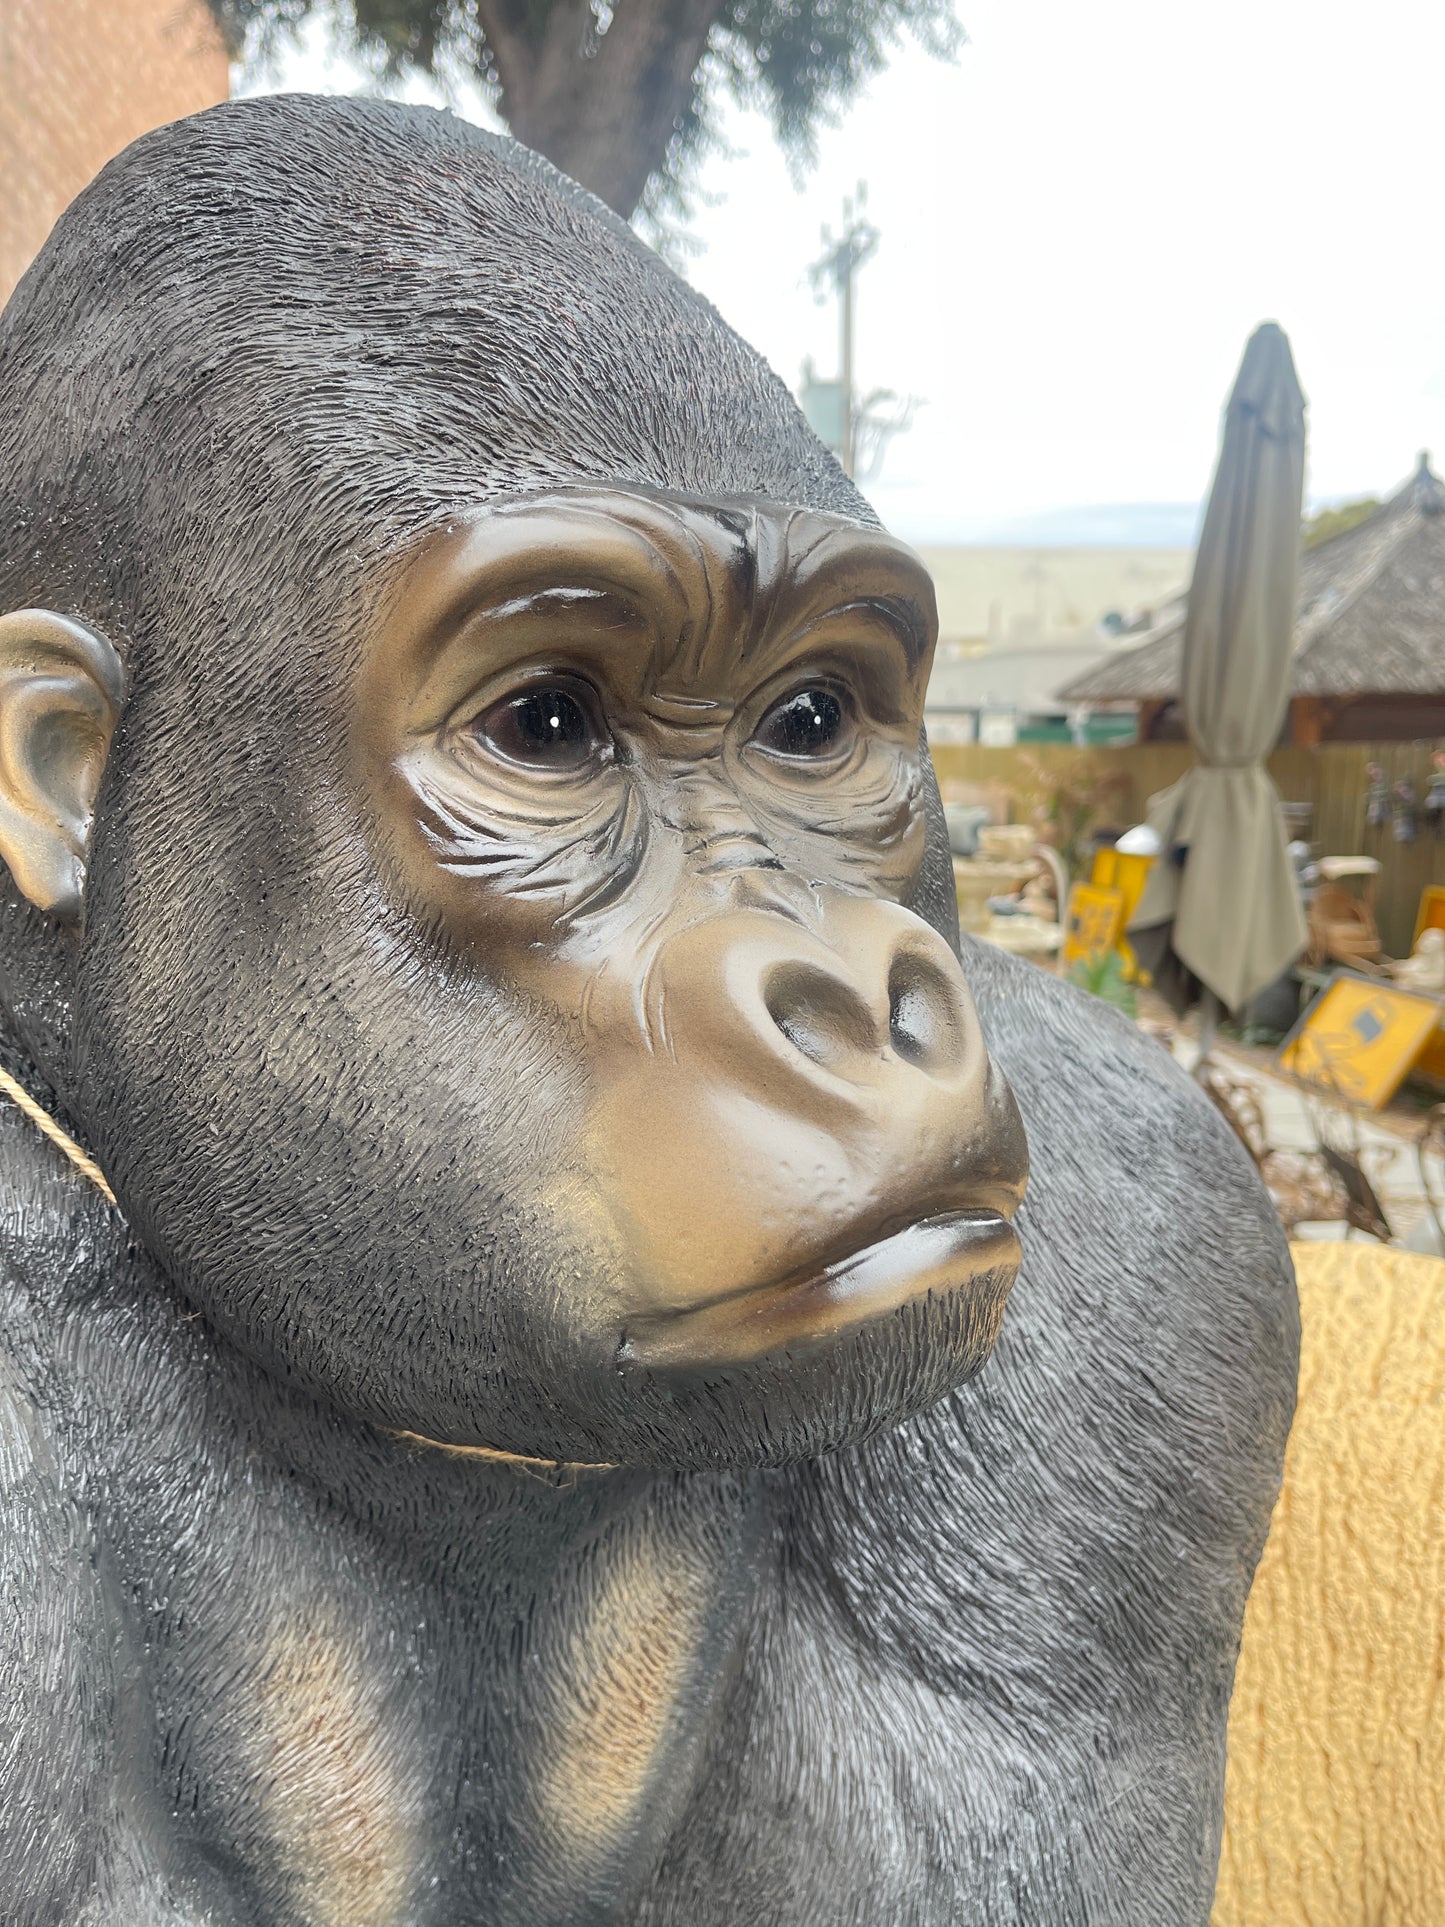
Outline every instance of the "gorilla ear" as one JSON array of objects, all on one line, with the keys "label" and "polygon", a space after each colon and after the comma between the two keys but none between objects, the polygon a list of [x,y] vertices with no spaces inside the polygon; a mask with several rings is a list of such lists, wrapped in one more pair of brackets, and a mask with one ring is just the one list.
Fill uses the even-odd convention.
[{"label": "gorilla ear", "polygon": [[0,853],[20,890],[39,908],[69,921],[77,918],[81,907],[88,841],[96,796],[125,687],[121,660],[109,641],[82,623],[45,610],[28,609],[0,615]]}]

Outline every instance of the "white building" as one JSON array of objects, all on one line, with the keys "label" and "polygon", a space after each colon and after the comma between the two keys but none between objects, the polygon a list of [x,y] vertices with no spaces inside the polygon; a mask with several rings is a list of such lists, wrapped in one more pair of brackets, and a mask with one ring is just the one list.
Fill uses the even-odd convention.
[{"label": "white building", "polygon": [[920,547],[934,580],[939,604],[940,640],[926,706],[929,737],[934,743],[1013,743],[1021,733],[1070,739],[1068,708],[1057,700],[1057,690],[1151,627],[1179,596],[1190,572],[1192,553],[1184,548],[1038,547]]}]

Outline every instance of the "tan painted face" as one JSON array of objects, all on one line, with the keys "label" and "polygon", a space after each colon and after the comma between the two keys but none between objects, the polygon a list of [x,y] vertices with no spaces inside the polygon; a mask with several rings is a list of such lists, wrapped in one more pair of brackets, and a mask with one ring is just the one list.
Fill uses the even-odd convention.
[{"label": "tan painted face", "polygon": [[402,573],[361,672],[356,736],[366,790],[380,799],[378,832],[415,908],[509,994],[545,1011],[585,1064],[586,1114],[567,1158],[576,1186],[567,1208],[609,1256],[605,1276],[586,1285],[623,1366],[716,1367],[814,1347],[929,1294],[946,1297],[1018,1263],[1010,1217],[1023,1191],[1026,1155],[1013,1101],[989,1065],[966,982],[947,941],[907,908],[925,848],[921,716],[936,627],[931,585],[917,557],[892,539],[849,523],[758,502],[701,502],[594,489],[503,503],[435,537]]}]

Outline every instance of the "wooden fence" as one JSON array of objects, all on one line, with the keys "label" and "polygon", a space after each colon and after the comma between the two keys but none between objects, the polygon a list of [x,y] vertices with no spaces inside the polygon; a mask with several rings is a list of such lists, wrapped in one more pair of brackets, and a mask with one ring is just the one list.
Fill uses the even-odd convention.
[{"label": "wooden fence", "polygon": [[[1384,947],[1393,956],[1409,954],[1420,895],[1427,884],[1445,884],[1445,838],[1420,833],[1413,844],[1396,843],[1390,827],[1372,831],[1365,826],[1366,763],[1379,763],[1389,784],[1408,775],[1422,801],[1429,785],[1432,750],[1445,744],[1427,743],[1338,744],[1277,750],[1269,759],[1269,770],[1284,800],[1312,804],[1310,839],[1325,854],[1367,854],[1381,859],[1378,918]],[[947,745],[933,751],[941,783],[1007,794],[1013,819],[1025,821],[1044,781],[1076,779],[1079,770],[1113,775],[1116,784],[1102,804],[1100,820],[1122,825],[1142,820],[1148,797],[1178,779],[1194,760],[1188,744],[1160,743],[1080,748],[1051,744],[1030,744],[1007,748]]]}]

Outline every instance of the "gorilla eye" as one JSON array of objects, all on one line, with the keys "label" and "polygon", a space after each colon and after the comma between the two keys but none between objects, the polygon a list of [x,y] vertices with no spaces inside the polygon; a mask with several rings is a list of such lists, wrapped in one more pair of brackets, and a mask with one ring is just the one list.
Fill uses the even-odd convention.
[{"label": "gorilla eye", "polygon": [[754,734],[754,741],[762,748],[776,755],[792,758],[820,758],[832,754],[841,746],[846,732],[847,716],[841,699],[825,686],[800,691],[784,699],[767,712]]},{"label": "gorilla eye", "polygon": [[583,698],[563,685],[539,685],[496,703],[481,719],[476,731],[488,747],[508,760],[541,770],[561,772],[577,771],[600,759],[611,744]]}]

